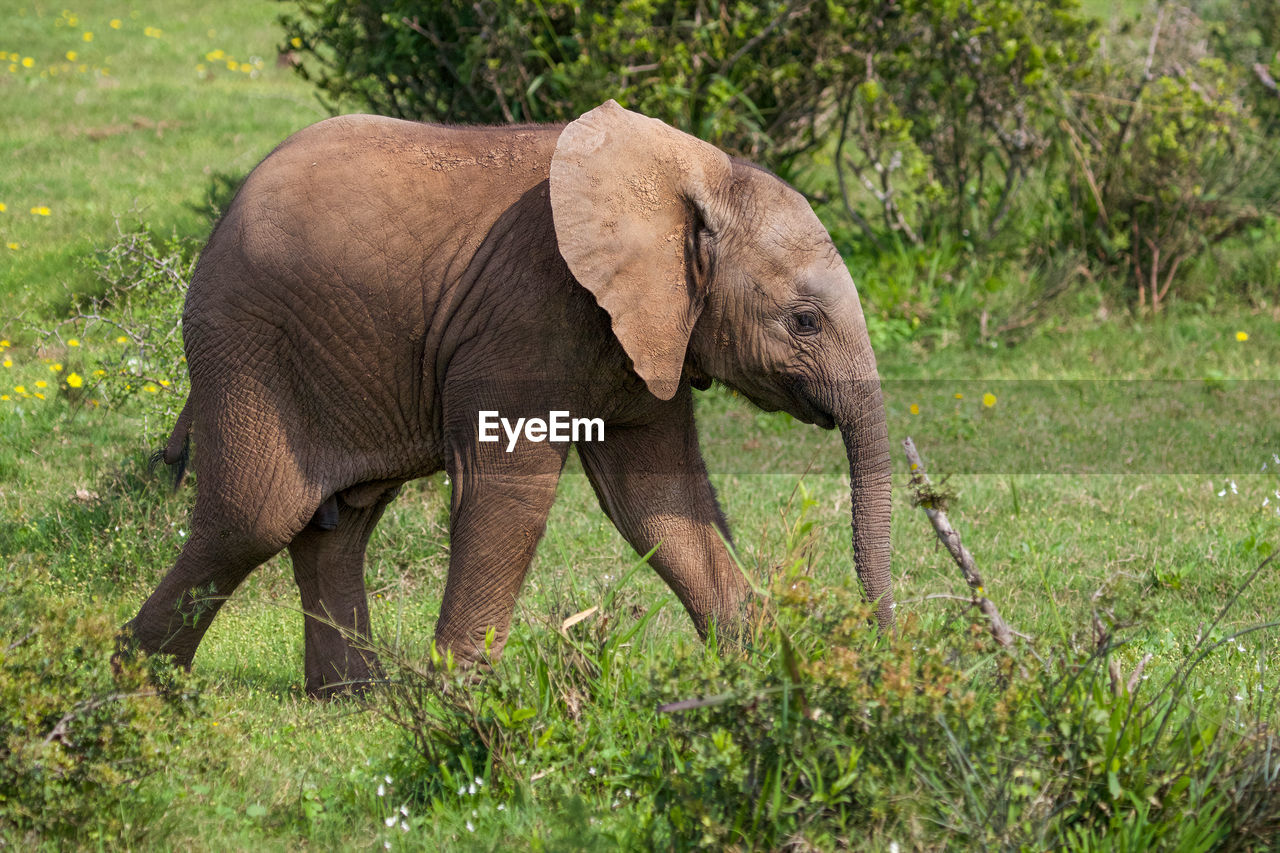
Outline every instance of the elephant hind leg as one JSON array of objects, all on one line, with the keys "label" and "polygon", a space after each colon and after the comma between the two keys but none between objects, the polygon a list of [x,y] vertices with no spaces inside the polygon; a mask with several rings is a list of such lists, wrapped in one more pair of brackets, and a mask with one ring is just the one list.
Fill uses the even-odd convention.
[{"label": "elephant hind leg", "polygon": [[244,435],[227,436],[214,426],[198,436],[201,442],[195,461],[199,479],[198,494],[191,522],[191,534],[176,562],[127,627],[135,644],[146,652],[170,655],[187,668],[218,609],[250,572],[282,550],[306,524],[320,500],[290,457],[280,454],[281,433],[261,417],[236,409],[237,423],[258,423],[259,429],[250,442]]},{"label": "elephant hind leg", "polygon": [[367,543],[385,508],[398,492],[398,487],[388,489],[367,506],[354,507],[334,497],[334,527],[329,530],[312,523],[303,529],[288,546],[304,614],[305,656],[305,685],[308,696],[324,698],[364,686],[377,670],[376,656],[366,647],[369,636],[369,615],[364,580],[364,562]]},{"label": "elephant hind leg", "polygon": [[134,643],[147,653],[171,655],[181,666],[190,667],[195,652],[214,617],[227,598],[252,570],[278,552],[280,548],[243,538],[219,535],[206,526],[193,524],[192,534],[174,566],[143,605],[136,617],[126,626]]}]

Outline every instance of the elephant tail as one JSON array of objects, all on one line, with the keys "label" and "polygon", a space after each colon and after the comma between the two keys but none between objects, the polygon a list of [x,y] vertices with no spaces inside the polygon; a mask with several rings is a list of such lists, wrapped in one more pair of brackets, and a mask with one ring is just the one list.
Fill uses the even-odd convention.
[{"label": "elephant tail", "polygon": [[153,470],[162,461],[171,468],[173,480],[172,490],[177,491],[184,479],[190,456],[190,436],[192,417],[190,398],[188,398],[165,447],[156,451],[149,459],[149,469]]}]

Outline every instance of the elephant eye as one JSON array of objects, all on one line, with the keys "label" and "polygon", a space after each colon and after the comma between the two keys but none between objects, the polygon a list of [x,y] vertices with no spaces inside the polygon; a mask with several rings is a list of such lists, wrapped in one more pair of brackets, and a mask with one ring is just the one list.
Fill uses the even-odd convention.
[{"label": "elephant eye", "polygon": [[819,333],[819,323],[817,315],[813,312],[809,311],[802,311],[794,314],[794,325],[796,332],[802,335],[813,335]]}]

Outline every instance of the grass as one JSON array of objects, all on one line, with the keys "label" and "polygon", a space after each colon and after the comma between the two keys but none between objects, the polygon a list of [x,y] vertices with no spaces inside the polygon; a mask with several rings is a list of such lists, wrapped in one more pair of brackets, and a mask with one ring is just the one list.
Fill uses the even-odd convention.
[{"label": "grass", "polygon": [[13,61],[0,63],[0,95],[7,107],[0,142],[16,167],[0,173],[0,245],[0,292],[8,317],[40,304],[65,303],[66,289],[83,289],[89,281],[84,259],[100,246],[117,218],[140,217],[175,229],[179,234],[203,237],[208,231],[209,194],[222,194],[289,133],[326,116],[307,86],[277,62],[276,6],[269,2],[176,5],[145,0],[127,4],[95,3],[81,9],[22,1],[6,3],[4,51]]},{"label": "grass", "polygon": [[[507,847],[516,838],[538,850],[696,843],[693,825],[715,846],[739,817],[724,811],[754,783],[742,774],[780,729],[753,716],[759,689],[790,689],[781,637],[789,637],[817,692],[855,717],[886,681],[833,676],[829,665],[841,648],[880,668],[884,651],[857,633],[816,635],[853,587],[848,541],[848,489],[839,439],[713,390],[697,402],[705,451],[746,567],[759,578],[788,577],[812,597],[780,611],[749,661],[724,660],[701,646],[673,597],[605,521],[574,458],[526,585],[499,677],[464,689],[453,706],[424,686],[426,707],[448,711],[432,742],[458,746],[433,764],[407,740],[404,727],[356,703],[314,704],[301,696],[302,622],[287,560],[279,557],[253,574],[216,619],[195,662],[203,696],[151,774],[116,791],[74,826],[73,843],[185,848],[408,847]],[[1095,648],[1093,614],[1101,616],[1126,674],[1147,654],[1150,697],[1199,646],[1221,642],[1187,681],[1190,708],[1209,722],[1275,721],[1276,634],[1263,630],[1226,643],[1233,633],[1273,618],[1280,578],[1265,570],[1215,626],[1220,607],[1280,540],[1280,465],[1274,462],[1280,351],[1274,313],[1174,304],[1162,317],[1096,317],[1095,306],[1034,328],[1015,346],[899,344],[878,352],[893,439],[913,435],[933,473],[956,495],[950,511],[1004,616],[1056,667],[1090,669],[1072,654]],[[114,329],[64,323],[75,294],[98,291],[103,252],[136,218],[198,242],[210,228],[209,203],[291,131],[323,116],[306,86],[275,64],[275,4],[242,0],[185,9],[145,1],[98,13],[25,3],[5,14],[7,50],[33,61],[13,73],[0,61],[0,92],[8,109],[0,140],[21,168],[0,171],[0,243],[18,245],[0,252],[0,337],[6,340],[0,388],[0,535],[6,614],[66,613],[40,627],[52,637],[80,616],[124,623],[171,564],[184,538],[193,489],[172,494],[143,464],[179,395],[140,387],[111,399],[67,381],[125,353]],[[869,846],[946,846],[945,821],[972,844],[989,844],[946,779],[894,763],[907,755],[927,770],[992,749],[974,729],[915,741],[935,720],[995,725],[997,654],[968,632],[973,612],[937,595],[964,595],[963,584],[907,495],[905,461],[895,457],[894,584],[911,642],[958,649],[955,659],[928,662],[907,644],[894,652],[932,673],[883,706],[907,710],[882,722],[900,741],[860,765],[858,809],[796,832],[821,848],[849,842],[820,828],[839,825]],[[377,529],[366,566],[376,638],[406,670],[425,658],[448,564],[448,485],[438,476],[408,486]],[[530,720],[510,723],[509,766],[462,763],[483,720],[527,707]],[[917,692],[949,678],[954,698],[971,678],[983,718],[947,704],[915,706]],[[808,777],[786,764],[758,766],[799,790],[828,775],[835,747],[795,753],[816,764]],[[726,692],[734,698],[690,717],[658,714],[657,703]],[[831,729],[820,742],[798,722],[796,743],[868,750],[876,740]],[[999,774],[971,771],[973,805],[993,801]],[[108,637],[70,642],[94,650],[85,666],[105,666]],[[1119,706],[1104,697],[1078,700],[1110,721]],[[595,606],[602,609],[561,636],[562,620]],[[31,630],[22,624],[0,634],[3,649]],[[7,838],[56,846],[56,834]],[[227,57],[252,63],[250,73],[227,70]],[[394,697],[375,695],[373,708],[387,712]],[[1099,443],[1122,430],[1125,443]]]}]

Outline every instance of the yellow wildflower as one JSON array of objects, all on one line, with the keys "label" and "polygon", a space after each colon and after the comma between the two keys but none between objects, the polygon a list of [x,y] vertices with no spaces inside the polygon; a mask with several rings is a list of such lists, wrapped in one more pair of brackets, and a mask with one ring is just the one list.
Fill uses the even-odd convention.
[{"label": "yellow wildflower", "polygon": [[63,365],[60,363],[54,363],[49,366],[49,370],[52,372],[61,372],[63,369]]},{"label": "yellow wildflower", "polygon": [[919,415],[920,409],[918,404],[913,403],[910,406],[909,410],[912,415]]},{"label": "yellow wildflower", "polygon": [[116,343],[127,343],[128,339],[126,335],[121,335],[116,338]]},{"label": "yellow wildflower", "polygon": [[157,38],[162,38],[163,32],[158,28],[148,26],[144,28],[144,34],[146,37]]},{"label": "yellow wildflower", "polygon": [[4,340],[0,340],[0,349],[8,348],[12,346],[11,342],[7,339],[2,339]]},{"label": "yellow wildflower", "polygon": [[41,400],[45,400],[46,398],[44,394],[39,392],[35,392],[33,396]]},{"label": "yellow wildflower", "polygon": [[82,386],[83,380],[79,374],[73,372],[68,375],[66,380],[69,387],[74,388],[78,388]]},{"label": "yellow wildflower", "polygon": [[29,210],[32,215],[45,216],[51,216],[51,209],[47,206],[42,205],[40,206],[33,207]]},{"label": "yellow wildflower", "polygon": [[120,29],[122,25],[121,19],[113,19],[109,22],[109,26],[113,29]]},{"label": "yellow wildflower", "polygon": [[217,49],[205,54],[205,60],[211,62],[220,60],[225,58],[225,52],[221,49]]},{"label": "yellow wildflower", "polygon": [[0,394],[0,401],[8,401],[12,398],[7,394]]},{"label": "yellow wildflower", "polygon": [[1235,335],[1236,340],[1240,342],[1244,342],[1248,340],[1249,336],[1247,332],[1243,331],[1237,331]]},{"label": "yellow wildflower", "polygon": [[77,52],[73,50],[70,50],[66,52],[65,56],[68,62],[74,62],[77,60],[78,56]]},{"label": "yellow wildflower", "polygon": [[964,397],[963,393],[958,392],[954,394],[954,398],[957,400],[962,400]]},{"label": "yellow wildflower", "polygon": [[28,389],[23,385],[14,386],[14,391],[19,394],[26,394]]},{"label": "yellow wildflower", "polygon": [[9,72],[13,73],[17,71],[19,66],[15,63],[11,63],[8,67]]},{"label": "yellow wildflower", "polygon": [[44,380],[38,380],[35,382],[35,386],[42,389],[48,387],[48,383]]},{"label": "yellow wildflower", "polygon": [[83,32],[82,38],[84,42],[92,42],[94,37],[93,33],[89,31]]},{"label": "yellow wildflower", "polygon": [[983,395],[982,402],[983,406],[989,408],[996,406],[997,399],[995,395],[989,392],[988,392]]},{"label": "yellow wildflower", "polygon": [[148,393],[153,393],[153,394],[158,392],[157,386],[151,383],[146,384],[142,389]]},{"label": "yellow wildflower", "polygon": [[32,68],[34,65],[34,58],[29,56],[22,59],[21,63],[24,68]]},{"label": "yellow wildflower", "polygon": [[80,347],[80,342],[77,338],[72,338],[67,341],[67,345],[70,347]]},{"label": "yellow wildflower", "polygon": [[20,244],[16,242],[9,242],[5,244],[9,250],[16,251],[20,249]]},{"label": "yellow wildflower", "polygon": [[3,363],[4,368],[11,368],[13,364],[12,358],[6,358]]},{"label": "yellow wildflower", "polygon": [[238,70],[239,66],[235,60],[227,60],[226,64],[226,68],[230,71],[234,71]]},{"label": "yellow wildflower", "polygon": [[4,203],[0,202],[0,212],[5,212],[7,209],[7,207]]},{"label": "yellow wildflower", "polygon": [[171,383],[167,380],[159,380],[159,384],[163,387],[168,387]]},{"label": "yellow wildflower", "polygon": [[100,377],[105,375],[105,370],[101,369],[94,370],[94,376]]},{"label": "yellow wildflower", "polygon": [[298,37],[294,36],[290,41],[292,48],[298,49],[302,47],[302,40]]}]

